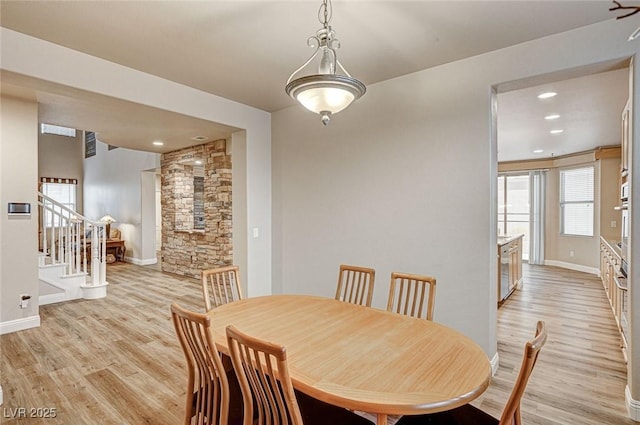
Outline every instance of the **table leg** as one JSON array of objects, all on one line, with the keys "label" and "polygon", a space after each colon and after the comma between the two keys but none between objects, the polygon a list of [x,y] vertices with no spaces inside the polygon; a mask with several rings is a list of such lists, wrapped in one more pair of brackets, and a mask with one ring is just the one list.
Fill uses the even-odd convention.
[{"label": "table leg", "polygon": [[377,418],[377,425],[387,425],[387,415],[382,413],[378,413]]}]

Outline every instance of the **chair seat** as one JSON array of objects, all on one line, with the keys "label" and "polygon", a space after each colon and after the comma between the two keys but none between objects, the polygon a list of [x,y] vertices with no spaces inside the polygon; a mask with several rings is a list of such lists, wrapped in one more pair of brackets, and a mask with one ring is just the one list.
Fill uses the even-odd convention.
[{"label": "chair seat", "polygon": [[408,415],[404,416],[398,421],[396,425],[499,425],[499,420],[477,408],[469,404],[467,404],[458,408],[448,411],[441,412],[433,414],[419,415]]},{"label": "chair seat", "polygon": [[297,401],[300,409],[304,425],[373,425],[370,421],[346,409],[323,402],[296,390],[295,392]]}]

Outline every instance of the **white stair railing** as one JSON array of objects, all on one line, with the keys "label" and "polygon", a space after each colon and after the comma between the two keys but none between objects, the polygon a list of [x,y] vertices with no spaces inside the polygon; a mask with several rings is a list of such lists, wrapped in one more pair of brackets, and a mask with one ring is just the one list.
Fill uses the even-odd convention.
[{"label": "white stair railing", "polygon": [[[65,275],[91,274],[86,286],[106,286],[106,243],[107,237],[105,230],[106,223],[90,220],[74,211],[39,192],[38,193],[38,201],[40,213],[41,231],[39,244],[42,252],[48,255],[42,260],[48,264],[64,264]],[[86,256],[90,254],[91,258],[89,264]]]}]

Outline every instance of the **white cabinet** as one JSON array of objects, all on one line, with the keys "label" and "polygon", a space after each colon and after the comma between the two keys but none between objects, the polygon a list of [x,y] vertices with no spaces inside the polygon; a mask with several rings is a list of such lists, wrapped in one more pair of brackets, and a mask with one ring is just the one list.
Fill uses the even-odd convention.
[{"label": "white cabinet", "polygon": [[498,237],[498,264],[499,268],[498,273],[498,305],[502,304],[522,282],[522,241],[523,235],[519,235],[512,237]]},{"label": "white cabinet", "polygon": [[600,276],[612,310],[621,337],[620,344],[625,360],[627,362],[628,330],[629,320],[627,286],[627,280],[619,273],[620,267],[620,258],[619,249],[616,244],[608,241],[601,237],[600,250]]}]

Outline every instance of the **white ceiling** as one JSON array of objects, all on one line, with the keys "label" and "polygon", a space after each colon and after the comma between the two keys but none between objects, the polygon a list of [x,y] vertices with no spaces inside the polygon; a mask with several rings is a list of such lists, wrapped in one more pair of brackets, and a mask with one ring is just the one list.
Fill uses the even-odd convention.
[{"label": "white ceiling", "polygon": [[[498,157],[500,161],[508,161],[554,157],[590,150],[602,146],[620,145],[621,135],[621,116],[629,94],[629,68],[620,69],[552,82],[498,94]],[[545,92],[556,92],[557,96],[547,99],[538,99],[538,95]],[[559,118],[550,120],[544,118],[550,115],[559,115]],[[552,130],[562,130],[562,133],[551,134]],[[544,152],[533,152],[540,149]]]},{"label": "white ceiling", "polygon": [[[321,26],[316,17],[320,0],[298,1],[66,1],[0,1],[0,24],[5,27],[271,112],[295,104],[284,92],[284,85],[291,72],[304,62],[311,53],[305,40]],[[616,17],[609,9],[610,1],[334,1],[333,26],[341,42],[340,59],[352,75],[368,85],[430,67]],[[97,131],[99,139],[114,145],[147,150],[148,145],[139,144],[143,138],[166,138],[161,152],[196,143],[190,138],[198,134],[217,138],[234,129],[184,117],[168,118],[165,112],[130,104],[125,105],[87,93],[70,92],[3,72],[3,93],[36,98],[42,105],[42,119],[53,123]],[[540,117],[529,120],[522,118],[507,126],[510,114],[501,119],[507,134],[523,133],[531,124],[540,131]],[[595,122],[601,118],[597,112],[603,105],[596,102],[591,110],[582,109],[564,117],[576,123]],[[533,105],[528,106],[514,94],[506,96],[501,111],[511,104],[538,115]],[[514,150],[500,147],[500,152],[515,158]],[[577,90],[563,90],[563,102]],[[607,128],[598,128],[595,134],[609,134]],[[595,86],[590,83],[580,85],[580,91]],[[503,136],[500,143],[506,143],[512,137]],[[526,150],[535,144],[527,140]],[[537,141],[542,137],[528,135]],[[609,93],[605,88],[596,93]]]}]

